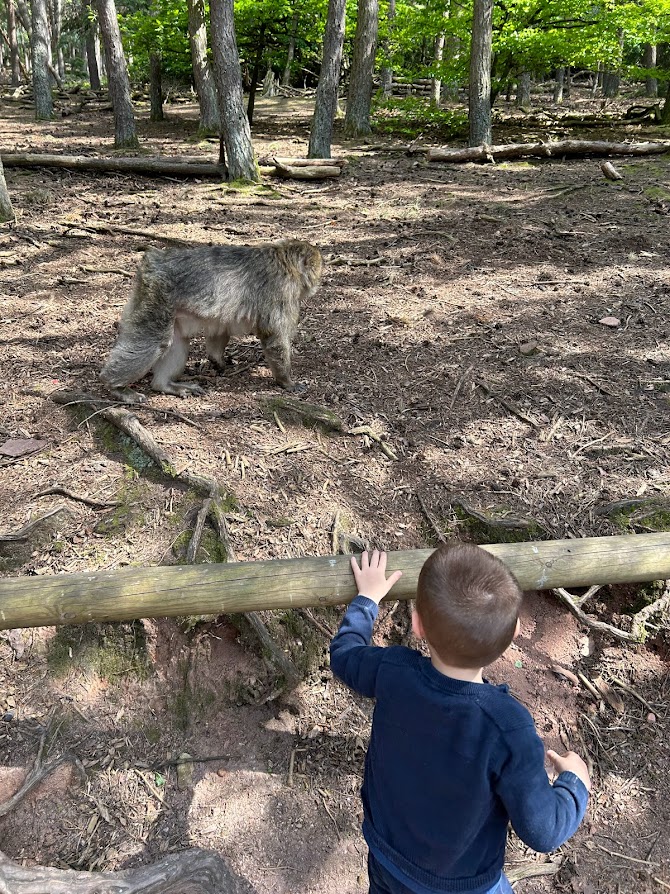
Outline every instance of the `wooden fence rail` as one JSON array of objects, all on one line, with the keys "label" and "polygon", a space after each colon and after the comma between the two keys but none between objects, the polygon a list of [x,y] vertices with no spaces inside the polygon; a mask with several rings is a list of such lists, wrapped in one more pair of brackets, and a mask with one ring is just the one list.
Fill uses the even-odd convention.
[{"label": "wooden fence rail", "polygon": [[[190,566],[161,566],[49,576],[8,578],[0,579],[0,629],[124,620],[197,614],[211,614],[343,604],[349,602],[356,594],[348,556],[329,556]],[[483,547],[506,562],[525,591],[599,584],[639,582],[670,578],[670,533],[488,545]],[[389,553],[388,570],[403,569],[403,576],[392,592],[391,599],[414,598],[419,570],[432,550],[414,550]]]}]

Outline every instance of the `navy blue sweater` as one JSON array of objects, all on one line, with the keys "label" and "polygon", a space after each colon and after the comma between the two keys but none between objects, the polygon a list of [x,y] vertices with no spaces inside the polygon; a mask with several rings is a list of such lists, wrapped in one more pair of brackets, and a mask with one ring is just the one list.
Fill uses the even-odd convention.
[{"label": "navy blue sweater", "polygon": [[362,791],[364,812],[363,833],[373,855],[399,880],[418,894],[437,892],[485,892],[497,882],[502,871],[508,821],[525,844],[543,853],[556,849],[575,832],[584,815],[588,798],[586,786],[573,772],[562,772],[552,785],[546,773],[544,748],[528,711],[509,694],[507,686],[465,682],[441,674],[423,654],[404,647],[381,648],[369,646],[378,609],[374,601],[359,595],[349,606],[331,646],[332,672],[358,693],[376,699]]}]

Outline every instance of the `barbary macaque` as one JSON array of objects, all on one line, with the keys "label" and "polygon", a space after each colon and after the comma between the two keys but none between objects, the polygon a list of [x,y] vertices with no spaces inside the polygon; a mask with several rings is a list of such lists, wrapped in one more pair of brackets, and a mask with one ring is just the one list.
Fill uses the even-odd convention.
[{"label": "barbary macaque", "polygon": [[257,246],[220,246],[146,251],[138,270],[133,291],[122,312],[117,340],[99,376],[116,397],[127,403],[142,402],[146,397],[126,387],[153,371],[152,390],[180,396],[204,393],[198,384],[177,381],[186,367],[191,337],[204,332],[208,357],[217,365],[223,365],[225,348],[231,336],[254,334],[260,339],[267,362],[278,384],[289,390],[295,390],[291,369],[291,348],[298,326],[301,301],[316,293],[324,264],[318,247],[304,241],[286,240]]}]

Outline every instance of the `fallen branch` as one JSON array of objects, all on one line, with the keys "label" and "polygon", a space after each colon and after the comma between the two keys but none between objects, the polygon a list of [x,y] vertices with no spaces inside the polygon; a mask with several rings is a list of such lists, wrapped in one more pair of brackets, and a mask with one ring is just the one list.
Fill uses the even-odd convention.
[{"label": "fallen branch", "polygon": [[206,162],[196,163],[161,157],[127,157],[111,158],[95,156],[73,156],[36,153],[3,153],[2,158],[4,167],[42,167],[75,170],[139,174],[153,176],[192,177],[217,177],[224,180],[228,174],[225,166]]},{"label": "fallen branch", "polygon": [[35,498],[51,495],[59,495],[96,509],[107,509],[116,507],[121,505],[118,501],[106,502],[99,501],[86,497],[77,495],[66,489],[60,486],[54,486],[35,494]]},{"label": "fallen branch", "polygon": [[280,165],[286,167],[317,167],[326,166],[343,167],[346,163],[346,159],[339,157],[335,157],[326,159],[267,156],[259,160],[259,165],[268,166],[273,166]]},{"label": "fallen branch", "polygon": [[522,421],[536,429],[541,427],[539,423],[526,414],[511,401],[499,395],[485,382],[478,379],[476,383],[485,393]]},{"label": "fallen branch", "polygon": [[636,156],[665,153],[670,147],[670,141],[631,143],[616,143],[605,141],[566,140],[562,141],[498,145],[484,145],[459,149],[448,149],[440,148],[430,149],[427,154],[428,161],[448,162],[495,161],[501,159],[523,158],[532,156],[539,157],[585,156],[594,155]]},{"label": "fallen branch", "polygon": [[568,608],[571,613],[587,627],[610,635],[618,639],[629,642],[643,642],[634,633],[621,630],[621,629],[609,624],[590,617],[577,606],[571,594],[565,589],[559,587],[552,590],[558,599]]},{"label": "fallen branch", "polygon": [[651,616],[655,614],[660,614],[667,611],[670,606],[670,587],[666,586],[664,594],[659,598],[639,611],[633,616],[632,625],[632,633],[639,642],[643,642],[647,637],[645,626]]},{"label": "fallen branch", "polygon": [[557,873],[561,866],[561,861],[551,861],[543,863],[531,862],[518,865],[510,869],[505,869],[505,874],[508,880],[512,883],[528,878],[540,876],[552,875]]}]

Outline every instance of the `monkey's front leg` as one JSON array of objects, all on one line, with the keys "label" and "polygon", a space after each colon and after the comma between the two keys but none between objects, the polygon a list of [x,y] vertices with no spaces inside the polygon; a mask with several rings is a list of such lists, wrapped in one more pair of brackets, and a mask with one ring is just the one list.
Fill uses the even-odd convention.
[{"label": "monkey's front leg", "polygon": [[176,381],[183,372],[187,361],[190,342],[176,327],[171,343],[153,367],[153,378],[151,386],[153,390],[163,393],[184,397],[190,394],[204,394],[203,389],[197,384]]},{"label": "monkey's front leg", "polygon": [[299,392],[306,390],[306,385],[293,382],[291,367],[291,339],[287,336],[273,333],[259,335],[265,357],[277,383],[283,388],[289,391]]}]

